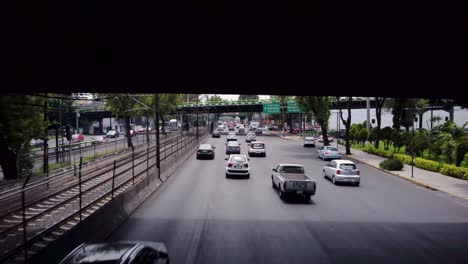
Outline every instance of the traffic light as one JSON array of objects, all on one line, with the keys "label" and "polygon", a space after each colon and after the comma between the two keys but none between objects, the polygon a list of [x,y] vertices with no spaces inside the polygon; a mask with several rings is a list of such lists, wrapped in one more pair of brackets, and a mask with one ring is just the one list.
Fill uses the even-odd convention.
[{"label": "traffic light", "polygon": [[67,125],[65,131],[65,137],[68,138],[66,139],[70,141],[71,139],[70,127]]}]

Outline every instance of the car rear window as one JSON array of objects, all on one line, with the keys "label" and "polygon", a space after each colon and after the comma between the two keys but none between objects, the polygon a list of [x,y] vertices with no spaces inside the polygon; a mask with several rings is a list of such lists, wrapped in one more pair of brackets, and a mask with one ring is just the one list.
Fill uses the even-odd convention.
[{"label": "car rear window", "polygon": [[305,140],[310,141],[310,140],[314,140],[314,138],[312,137],[306,137]]},{"label": "car rear window", "polygon": [[338,151],[338,149],[334,147],[328,147],[327,149],[330,151]]},{"label": "car rear window", "polygon": [[347,170],[354,170],[356,169],[356,165],[354,164],[341,164],[340,167],[340,169]]},{"label": "car rear window", "polygon": [[304,171],[303,167],[291,166],[286,166],[282,167],[280,172],[287,173],[298,173],[303,174],[304,172]]},{"label": "car rear window", "polygon": [[252,148],[255,149],[263,149],[264,148],[264,144],[254,143],[256,144],[252,144]]},{"label": "car rear window", "polygon": [[237,163],[242,163],[246,162],[246,161],[245,157],[239,156],[235,156],[231,158],[231,161]]}]

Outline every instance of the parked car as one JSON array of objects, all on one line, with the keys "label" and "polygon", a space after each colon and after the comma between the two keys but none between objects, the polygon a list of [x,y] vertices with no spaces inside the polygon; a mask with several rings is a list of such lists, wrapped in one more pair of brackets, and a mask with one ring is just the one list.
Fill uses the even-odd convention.
[{"label": "parked car", "polygon": [[215,148],[213,145],[209,144],[201,144],[198,149],[197,152],[196,158],[198,159],[203,158],[207,158],[214,159],[215,157]]},{"label": "parked car", "polygon": [[84,141],[85,137],[84,139],[84,135],[80,134],[73,134],[72,137],[71,141],[72,145],[74,143],[78,143]]},{"label": "parked car", "polygon": [[249,144],[248,155],[251,156],[261,156],[266,157],[266,153],[265,144],[262,142],[258,142],[259,141]]},{"label": "parked car", "polygon": [[228,141],[226,144],[226,155],[233,154],[240,154],[241,152],[241,148],[240,144],[236,141]]},{"label": "parked car", "polygon": [[330,178],[335,185],[340,182],[351,183],[355,185],[355,186],[359,186],[360,182],[360,172],[354,162],[347,160],[334,160],[324,166],[323,171],[325,178]]},{"label": "parked car", "polygon": [[106,137],[109,138],[117,138],[119,137],[119,133],[115,130],[111,130],[107,132]]},{"label": "parked car", "polygon": [[292,194],[302,195],[308,201],[316,192],[316,181],[307,175],[305,173],[304,166],[297,164],[280,164],[272,169],[271,182],[272,180],[272,186],[274,189],[278,189],[281,200]]},{"label": "parked car", "polygon": [[227,141],[237,141],[237,137],[235,133],[233,132],[229,132],[227,136]]},{"label": "parked car", "polygon": [[305,137],[304,140],[304,144],[303,142],[304,147],[309,147],[307,146],[315,147],[315,138],[313,137]]},{"label": "parked car", "polygon": [[250,171],[249,162],[247,161],[251,160],[244,155],[230,155],[224,159],[227,160],[227,161],[225,169],[226,171],[226,178],[228,178],[231,176],[244,176],[248,178],[250,178]]},{"label": "parked car", "polygon": [[212,134],[212,138],[220,138],[220,132],[215,130],[214,130]]},{"label": "parked car", "polygon": [[333,146],[323,146],[318,149],[318,158],[322,158],[323,160],[336,159],[342,159],[342,156],[337,148]]},{"label": "parked car", "polygon": [[91,137],[91,140],[92,144],[99,144],[106,143],[108,142],[108,138],[105,136],[93,136],[95,137]]},{"label": "parked car", "polygon": [[120,241],[116,242],[97,244],[88,244],[84,243],[78,246],[61,261],[60,264],[70,264],[93,263],[123,263],[127,264],[154,263],[169,263],[168,251],[163,243],[146,241]]},{"label": "parked car", "polygon": [[256,135],[253,133],[249,133],[246,135],[246,139],[245,139],[247,143],[249,143],[253,141],[256,141]]}]

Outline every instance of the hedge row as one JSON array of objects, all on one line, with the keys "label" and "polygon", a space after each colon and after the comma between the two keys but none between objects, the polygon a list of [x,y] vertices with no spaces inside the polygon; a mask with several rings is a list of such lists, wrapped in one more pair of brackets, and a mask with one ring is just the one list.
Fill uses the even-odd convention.
[{"label": "hedge row", "polygon": [[388,159],[390,160],[385,160],[380,163],[379,166],[384,169],[392,171],[398,170],[402,170],[403,166],[404,166],[401,160],[395,159]]},{"label": "hedge row", "polygon": [[373,146],[371,145],[369,145],[362,149],[365,152],[381,156],[389,158],[394,154],[392,152],[379,149],[377,149]]},{"label": "hedge row", "polygon": [[441,174],[452,176],[459,178],[468,180],[468,168],[458,167],[453,165],[445,164],[441,166],[440,173],[443,173]]},{"label": "hedge row", "polygon": [[411,156],[410,156],[403,154],[394,154],[394,158],[400,160],[404,163],[410,165],[411,165],[412,161],[412,160]]},{"label": "hedge row", "polygon": [[431,171],[438,172],[440,172],[440,167],[442,166],[438,162],[421,158],[420,159],[419,157],[414,159],[414,164],[416,167]]}]

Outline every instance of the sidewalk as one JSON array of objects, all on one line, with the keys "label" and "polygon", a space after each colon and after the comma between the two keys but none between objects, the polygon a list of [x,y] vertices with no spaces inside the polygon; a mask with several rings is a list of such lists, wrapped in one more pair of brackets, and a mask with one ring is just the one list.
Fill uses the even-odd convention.
[{"label": "sidewalk", "polygon": [[[393,175],[430,189],[442,191],[457,197],[468,200],[468,181],[463,180],[444,175],[443,174],[425,170],[415,167],[413,173],[414,178],[411,177],[411,166],[404,163],[404,167],[402,171],[390,171],[384,170],[379,167],[379,163],[387,159],[382,157],[374,155],[352,148],[351,151],[353,155],[345,156],[359,161]],[[282,139],[293,140],[301,140],[301,136],[291,135],[287,135]],[[345,154],[345,146],[339,145],[340,153]],[[281,134],[274,133],[279,136]]]}]

